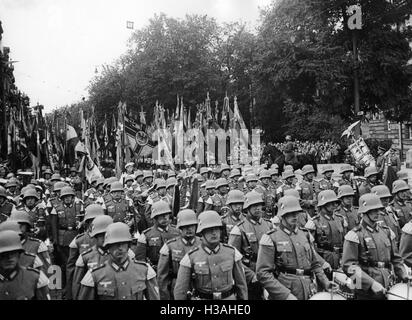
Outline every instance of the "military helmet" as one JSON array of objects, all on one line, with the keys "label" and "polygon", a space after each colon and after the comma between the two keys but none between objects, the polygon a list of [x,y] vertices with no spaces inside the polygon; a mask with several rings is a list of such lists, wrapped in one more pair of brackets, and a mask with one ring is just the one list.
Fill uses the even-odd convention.
[{"label": "military helmet", "polygon": [[195,212],[193,210],[189,209],[183,209],[185,210],[181,210],[177,215],[177,228],[179,228],[190,225],[197,225],[198,223],[197,217]]},{"label": "military helmet", "polygon": [[337,196],[340,200],[342,197],[349,196],[355,196],[355,193],[352,187],[348,185],[342,185],[338,188],[338,192]]},{"label": "military helmet", "polygon": [[163,179],[156,179],[154,183],[156,186],[156,190],[160,189],[161,188],[166,188],[166,181]]},{"label": "military helmet", "polygon": [[44,169],[46,170],[42,173],[44,174],[48,174],[52,175],[52,172],[50,168],[46,168],[48,169]]},{"label": "military helmet", "polygon": [[94,175],[91,177],[90,184],[97,183],[99,179],[99,176],[95,175]]},{"label": "military helmet", "polygon": [[208,173],[208,168],[206,167],[201,167],[199,172],[201,173],[199,174],[203,174]]},{"label": "military helmet", "polygon": [[240,177],[241,175],[240,171],[237,169],[232,169],[230,174],[229,177],[230,178]]},{"label": "military helmet", "polygon": [[371,210],[377,209],[381,209],[384,207],[383,206],[380,199],[376,194],[372,193],[368,193],[363,195],[359,198],[359,208],[358,212],[361,213],[365,213]]},{"label": "military helmet", "polygon": [[124,192],[124,189],[122,183],[118,181],[111,183],[110,193],[111,192],[115,192],[120,191]]},{"label": "military helmet", "polygon": [[169,170],[168,173],[167,177],[169,178],[174,177],[176,177],[176,172],[172,170]]},{"label": "military helmet", "polygon": [[245,196],[244,209],[248,209],[250,206],[260,204],[264,205],[264,201],[262,197],[259,193],[255,191],[250,191],[252,192],[248,192]]},{"label": "military helmet", "polygon": [[169,177],[166,181],[166,188],[173,187],[177,185],[177,179],[174,177]]},{"label": "military helmet", "polygon": [[122,222],[116,222],[107,226],[105,236],[104,243],[104,247],[105,247],[111,244],[127,242],[131,242],[132,240],[129,227],[128,225]]},{"label": "military helmet", "polygon": [[213,180],[207,180],[205,184],[205,188],[206,190],[211,189],[215,189],[215,181]]},{"label": "military helmet", "polygon": [[218,189],[223,186],[229,186],[228,181],[224,178],[220,178],[218,179],[217,179],[215,184],[215,188]]},{"label": "military helmet", "polygon": [[18,223],[25,223],[31,226],[32,226],[32,223],[29,215],[30,214],[25,211],[21,210],[13,210],[10,215],[9,220],[15,221]]},{"label": "military helmet", "polygon": [[107,183],[111,188],[111,184],[114,182],[119,182],[117,178],[115,177],[110,177],[108,178],[107,179]]},{"label": "military helmet", "polygon": [[150,218],[152,219],[158,216],[165,214],[171,213],[171,209],[168,203],[163,200],[160,200],[152,204],[151,213],[151,214]]},{"label": "military helmet", "polygon": [[60,174],[56,173],[52,175],[50,179],[50,181],[61,181],[61,177]]},{"label": "military helmet", "polygon": [[373,187],[372,186],[371,192],[378,196],[380,199],[385,198],[393,197],[392,196],[389,189],[386,185],[378,185]]},{"label": "military helmet", "polygon": [[5,184],[5,188],[17,187],[18,185],[17,181],[15,179],[11,179]]},{"label": "military helmet", "polygon": [[124,178],[124,183],[127,183],[129,181],[134,181],[134,178],[132,176],[128,175]]},{"label": "military helmet", "polygon": [[107,215],[102,214],[104,215],[99,215],[94,218],[91,224],[91,228],[90,235],[91,237],[95,237],[97,235],[103,233],[105,233],[108,226],[113,223],[113,218]]},{"label": "military helmet", "polygon": [[60,181],[58,182],[56,182],[53,186],[53,192],[60,191],[61,191],[62,188],[68,185],[67,184],[67,183]]},{"label": "military helmet", "polygon": [[284,166],[284,171],[294,171],[294,169],[292,165],[288,165]]},{"label": "military helmet", "polygon": [[292,196],[298,198],[296,199],[300,199],[300,195],[298,191],[295,189],[288,189],[286,190],[285,190],[283,195],[286,196]]},{"label": "military helmet", "polygon": [[153,178],[153,174],[151,170],[145,170],[143,173],[143,179],[145,179],[151,177]]},{"label": "military helmet", "polygon": [[312,165],[308,164],[309,165],[304,165],[302,169],[302,175],[305,176],[307,174],[311,173],[315,173],[315,171]]},{"label": "military helmet", "polygon": [[398,170],[397,175],[398,179],[403,180],[407,180],[409,179],[408,174],[408,172],[403,170],[399,171]]},{"label": "military helmet", "polygon": [[262,170],[259,175],[259,179],[269,178],[270,180],[271,176],[270,171],[268,170]]},{"label": "military helmet", "polygon": [[410,190],[410,188],[407,183],[403,180],[397,180],[393,182],[392,187],[392,193],[395,194],[401,191],[406,191]]},{"label": "military helmet", "polygon": [[134,163],[132,162],[130,162],[126,164],[125,166],[126,170],[128,167],[133,167],[134,165]]},{"label": "military helmet", "polygon": [[277,163],[273,163],[270,168],[271,169],[278,169],[279,167]]},{"label": "military helmet", "polygon": [[254,174],[248,174],[245,179],[247,183],[249,182],[253,182],[253,181],[257,182],[258,180],[257,176]]},{"label": "military helmet", "polygon": [[135,178],[142,176],[143,178],[143,171],[141,170],[137,170],[135,173]]},{"label": "military helmet", "polygon": [[339,200],[333,190],[322,190],[318,195],[318,207],[320,207],[332,202],[338,202]]},{"label": "military helmet", "polygon": [[103,177],[99,177],[97,180],[96,186],[98,186],[102,184],[104,184],[105,180]]},{"label": "military helmet", "polygon": [[278,169],[276,168],[272,168],[268,171],[270,171],[270,175],[273,176],[274,175],[278,175],[279,173]]},{"label": "military helmet", "polygon": [[299,200],[299,199],[293,196],[284,196],[279,199],[278,204],[278,216],[281,217],[288,213],[299,212],[303,211],[300,205]]},{"label": "military helmet", "polygon": [[0,197],[7,198],[7,196],[6,189],[4,187],[0,186]]},{"label": "military helmet", "polygon": [[220,173],[226,170],[230,170],[230,169],[229,165],[225,164],[222,164],[219,169],[219,173]]},{"label": "military helmet", "polygon": [[75,194],[74,191],[71,186],[66,186],[61,189],[60,198],[62,198],[66,196],[73,196],[74,198]]},{"label": "military helmet", "polygon": [[24,250],[22,246],[19,234],[15,231],[9,230],[5,230],[0,232],[0,253],[3,253],[15,251],[19,251],[23,252]]},{"label": "military helmet", "polygon": [[228,192],[226,203],[228,205],[235,203],[244,203],[245,199],[243,192],[239,190],[232,190]]},{"label": "military helmet", "polygon": [[332,166],[333,165],[328,164],[326,166],[325,164],[322,168],[321,173],[324,174],[327,172],[333,172],[334,170]]},{"label": "military helmet", "polygon": [[90,204],[90,205],[86,207],[85,212],[84,221],[85,221],[96,218],[97,216],[105,214],[104,213],[104,211],[101,205],[97,204]]},{"label": "military helmet", "polygon": [[378,173],[377,168],[374,166],[371,166],[367,167],[364,171],[364,177],[367,178],[373,175],[377,175]]},{"label": "military helmet", "polygon": [[0,224],[0,232],[4,231],[9,230],[13,231],[19,234],[20,236],[22,233],[19,223],[16,221],[14,221],[9,219],[1,223]]},{"label": "military helmet", "polygon": [[284,171],[282,175],[282,179],[285,180],[292,177],[296,177],[295,176],[294,172],[290,170],[285,170],[287,171]]},{"label": "military helmet", "polygon": [[197,233],[201,233],[204,230],[210,228],[218,227],[222,227],[222,221],[220,216],[216,211],[210,210],[209,210],[202,212],[198,217],[198,224]]},{"label": "military helmet", "polygon": [[351,165],[349,164],[343,164],[340,169],[340,174],[342,174],[346,172],[352,172],[354,171]]},{"label": "military helmet", "polygon": [[31,188],[28,189],[27,188],[23,195],[23,201],[28,198],[31,197],[36,198],[34,199],[39,200],[39,199],[38,195],[35,189]]}]

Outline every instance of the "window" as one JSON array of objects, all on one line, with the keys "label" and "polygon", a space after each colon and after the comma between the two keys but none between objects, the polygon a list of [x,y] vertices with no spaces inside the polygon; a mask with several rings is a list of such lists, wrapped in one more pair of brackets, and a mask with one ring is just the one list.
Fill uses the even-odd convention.
[{"label": "window", "polygon": [[405,139],[411,139],[412,137],[412,124],[408,123],[410,124],[406,124],[405,129]]}]

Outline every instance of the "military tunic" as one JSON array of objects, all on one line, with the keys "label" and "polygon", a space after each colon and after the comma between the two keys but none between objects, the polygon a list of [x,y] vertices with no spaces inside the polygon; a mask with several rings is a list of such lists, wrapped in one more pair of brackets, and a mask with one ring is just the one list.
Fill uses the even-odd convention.
[{"label": "military tunic", "polygon": [[402,229],[402,232],[400,241],[399,252],[405,264],[410,268],[412,268],[412,223],[411,221],[407,223],[406,223]]},{"label": "military tunic", "polygon": [[348,226],[347,225],[347,230],[351,230],[352,229],[360,223],[360,216],[358,213],[358,208],[354,207],[347,208],[347,207],[342,204],[338,210],[336,212],[345,218],[347,222]]},{"label": "military tunic", "polygon": [[412,216],[412,204],[410,203],[398,200],[394,200],[391,206],[395,211],[398,218],[398,220],[400,228],[403,228],[404,225],[411,220]]},{"label": "military tunic", "polygon": [[245,219],[245,215],[241,213],[239,216],[234,215],[231,210],[228,213],[223,216],[222,217],[222,222],[223,226],[222,233],[222,241],[223,243],[227,243],[229,238],[230,233],[234,226],[241,222]]},{"label": "military tunic", "polygon": [[299,192],[301,200],[301,204],[302,208],[306,210],[310,216],[312,218],[315,214],[317,201],[316,200],[315,185],[314,181],[310,182],[306,180],[303,180],[301,184],[299,186]]}]

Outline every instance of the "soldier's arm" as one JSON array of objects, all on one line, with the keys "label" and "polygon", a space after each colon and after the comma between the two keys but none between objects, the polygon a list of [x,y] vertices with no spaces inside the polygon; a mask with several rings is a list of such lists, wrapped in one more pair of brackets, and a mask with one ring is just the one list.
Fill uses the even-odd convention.
[{"label": "soldier's arm", "polygon": [[95,284],[92,276],[90,270],[86,273],[86,274],[81,281],[80,291],[79,292],[78,296],[78,300],[95,300],[96,295],[95,292]]},{"label": "soldier's arm", "polygon": [[148,268],[146,283],[145,296],[147,300],[160,300],[159,293],[159,289],[158,284],[156,280],[156,273],[153,269],[149,264],[147,264]]},{"label": "soldier's arm", "polygon": [[46,275],[41,271],[40,270],[39,278],[37,283],[36,290],[35,294],[36,300],[51,300],[48,287],[49,281]]},{"label": "soldier's arm", "polygon": [[73,239],[69,246],[69,256],[67,261],[66,270],[66,291],[67,289],[66,295],[68,300],[69,300],[73,297],[71,297],[72,291],[72,286],[73,278],[75,267],[76,262],[79,256],[79,250],[76,243],[75,239]]},{"label": "soldier's arm", "polygon": [[144,233],[141,233],[137,241],[135,252],[135,259],[141,261],[146,261],[146,237]]},{"label": "soldier's arm", "polygon": [[408,267],[412,267],[412,230],[411,231],[410,229],[411,233],[407,233],[404,231],[406,226],[410,226],[411,230],[412,224],[409,223],[404,226],[402,233],[400,241],[399,251],[402,258],[403,258],[404,262]]},{"label": "soldier's arm", "polygon": [[401,255],[399,253],[398,246],[397,248],[396,241],[396,236],[392,230],[388,227],[387,228],[390,234],[391,235],[389,235],[391,243],[391,261],[394,267],[395,274],[401,279],[403,279],[407,276],[407,272],[403,263],[404,262]]},{"label": "soldier's arm", "polygon": [[158,280],[160,299],[163,300],[170,300],[170,294],[168,288],[170,284],[171,280],[170,278],[169,271],[170,252],[169,248],[167,244],[164,244],[160,251],[160,254],[157,269],[157,282]]},{"label": "soldier's arm", "polygon": [[325,260],[321,258],[315,248],[313,236],[308,232],[307,231],[308,239],[309,243],[312,251],[313,257],[311,264],[311,270],[315,273],[316,277],[321,285],[324,287],[322,288],[327,288],[329,281],[326,276],[324,272],[323,267]]},{"label": "soldier's arm", "polygon": [[231,231],[229,235],[228,244],[234,247],[239,251],[242,251],[242,232],[238,226],[234,226]]},{"label": "soldier's arm", "polygon": [[275,256],[276,250],[274,244],[269,235],[264,234],[260,240],[258,254],[257,258],[256,271],[257,277],[259,281],[269,294],[269,299],[274,300],[284,300],[290,295],[290,290],[287,288],[276,279],[274,275],[275,268]]},{"label": "soldier's arm", "polygon": [[39,246],[37,254],[40,259],[42,260],[43,264],[43,269],[47,275],[47,271],[51,264],[51,261],[47,245],[42,241],[41,241]]},{"label": "soldier's arm", "polygon": [[243,267],[242,260],[242,256],[239,251],[235,248],[235,259],[233,269],[233,276],[238,300],[247,300],[248,298],[248,289],[245,274]]},{"label": "soldier's arm", "polygon": [[186,300],[188,299],[187,294],[190,288],[191,278],[191,263],[188,254],[186,254],[181,261],[174,289],[174,299],[177,300]]},{"label": "soldier's arm", "polygon": [[72,296],[73,300],[77,300],[79,294],[81,283],[81,282],[87,271],[87,269],[84,263],[82,256],[79,256],[76,262],[73,276],[72,287]]}]

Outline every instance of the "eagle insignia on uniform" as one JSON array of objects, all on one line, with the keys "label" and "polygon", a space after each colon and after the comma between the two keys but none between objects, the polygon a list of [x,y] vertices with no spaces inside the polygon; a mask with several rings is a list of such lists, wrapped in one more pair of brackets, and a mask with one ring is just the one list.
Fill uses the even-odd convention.
[{"label": "eagle insignia on uniform", "polygon": [[105,289],[108,285],[112,284],[112,281],[108,281],[104,282],[99,282],[99,285],[103,286]]},{"label": "eagle insignia on uniform", "polygon": [[198,266],[201,267],[206,264],[206,261],[199,261],[201,262],[197,262],[194,264]]}]

